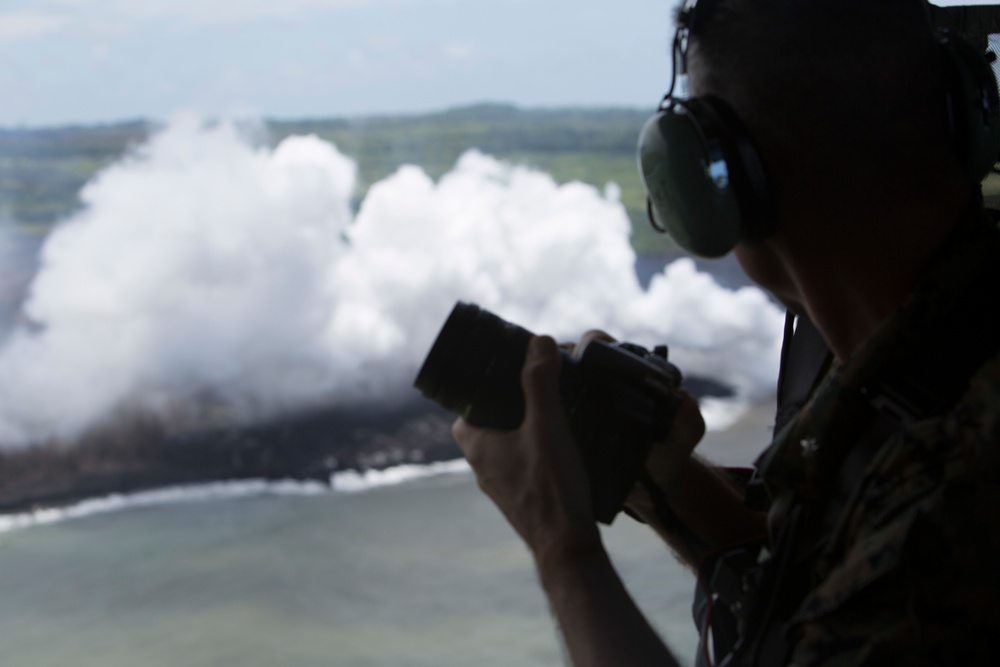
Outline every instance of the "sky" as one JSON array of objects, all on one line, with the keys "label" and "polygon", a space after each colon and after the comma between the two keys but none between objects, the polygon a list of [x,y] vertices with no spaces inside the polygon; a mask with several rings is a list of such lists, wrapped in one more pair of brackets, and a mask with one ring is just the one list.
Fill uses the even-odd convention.
[{"label": "sky", "polygon": [[253,115],[286,118],[422,112],[487,101],[539,107],[578,105],[653,107],[668,84],[672,0],[257,0],[0,0],[0,127],[37,126],[108,122],[133,118],[164,119],[184,110],[209,115]]},{"label": "sky", "polygon": [[285,118],[427,111],[486,101],[508,102],[526,106],[596,105],[601,106],[654,106],[668,82],[671,3],[646,0],[405,0],[0,0],[0,126],[36,126],[77,122],[92,123],[139,117],[162,119],[182,110],[210,114],[251,114]]}]

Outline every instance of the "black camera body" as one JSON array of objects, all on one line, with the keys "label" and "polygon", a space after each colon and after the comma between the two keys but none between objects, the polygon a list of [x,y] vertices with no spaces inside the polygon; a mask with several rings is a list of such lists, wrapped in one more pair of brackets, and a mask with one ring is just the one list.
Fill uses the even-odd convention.
[{"label": "black camera body", "polygon": [[[667,361],[667,347],[661,346],[650,352],[638,345],[593,340],[576,356],[564,350],[559,379],[561,401],[587,471],[596,519],[608,525],[622,509],[627,496],[642,472],[651,444],[668,436],[680,402],[678,391],[682,380],[681,372]],[[532,333],[472,304],[458,302],[445,323],[416,378],[414,385],[428,398],[478,426],[507,430],[519,427],[524,418],[524,397],[519,374]]]}]

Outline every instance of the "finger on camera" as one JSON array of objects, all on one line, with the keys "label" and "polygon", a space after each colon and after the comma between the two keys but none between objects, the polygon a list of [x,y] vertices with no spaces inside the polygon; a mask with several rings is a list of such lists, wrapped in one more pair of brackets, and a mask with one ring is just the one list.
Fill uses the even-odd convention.
[{"label": "finger on camera", "polygon": [[574,356],[579,356],[587,345],[594,340],[601,340],[607,342],[615,342],[616,339],[605,331],[598,329],[592,329],[585,332],[578,341],[570,343],[563,343],[561,346]]},{"label": "finger on camera", "polygon": [[489,465],[487,459],[492,449],[496,449],[494,440],[503,434],[493,429],[481,427],[470,423],[463,418],[458,418],[452,425],[452,436],[458,447],[470,465],[478,473],[483,468]]},{"label": "finger on camera", "polygon": [[658,482],[672,478],[683,463],[692,456],[693,452],[703,437],[706,429],[704,420],[696,401],[682,388],[681,393],[681,403],[675,416],[672,428],[666,438],[653,443],[646,461],[647,469]]},{"label": "finger on camera", "polygon": [[675,418],[675,429],[683,429],[684,435],[698,442],[704,436],[706,429],[706,424],[698,403],[685,388],[679,388],[678,393],[681,400]]},{"label": "finger on camera", "polygon": [[459,448],[467,458],[470,458],[470,454],[473,454],[475,449],[474,443],[477,438],[477,434],[481,429],[468,423],[466,420],[460,417],[453,422],[451,429],[452,436]]},{"label": "finger on camera", "polygon": [[521,376],[522,387],[525,394],[526,420],[539,415],[561,415],[562,407],[559,397],[558,376],[561,360],[557,345],[550,336],[535,336],[530,340]]},{"label": "finger on camera", "polygon": [[470,439],[472,433],[479,428],[469,424],[464,418],[458,417],[453,423],[451,427],[452,436],[461,448],[462,443]]}]

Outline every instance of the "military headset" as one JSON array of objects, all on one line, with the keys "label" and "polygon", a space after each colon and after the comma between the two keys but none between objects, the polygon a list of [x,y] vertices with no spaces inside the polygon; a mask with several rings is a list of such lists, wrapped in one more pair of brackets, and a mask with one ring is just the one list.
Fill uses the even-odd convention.
[{"label": "military headset", "polygon": [[[647,193],[648,220],[656,230],[668,234],[685,251],[703,257],[719,257],[730,251],[737,243],[754,244],[769,236],[775,217],[775,206],[765,169],[749,132],[731,106],[713,95],[689,97],[686,88],[688,37],[706,25],[723,0],[687,0],[678,17],[673,46],[673,69],[670,87],[656,112],[641,130],[638,153],[639,170]],[[948,116],[958,155],[969,181],[977,183],[987,175],[1000,155],[1000,102],[996,80],[987,58],[961,38],[938,32],[947,88]]]}]

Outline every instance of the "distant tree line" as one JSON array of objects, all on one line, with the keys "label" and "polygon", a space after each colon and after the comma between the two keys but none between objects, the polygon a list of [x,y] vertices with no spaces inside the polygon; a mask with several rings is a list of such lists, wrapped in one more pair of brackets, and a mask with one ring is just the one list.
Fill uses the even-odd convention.
[{"label": "distant tree line", "polygon": [[[359,203],[370,185],[387,176],[404,163],[419,165],[436,179],[450,169],[461,154],[472,147],[505,160],[527,164],[550,173],[559,182],[579,180],[601,188],[610,180],[618,184],[634,229],[633,244],[643,254],[656,254],[673,250],[668,241],[652,233],[645,222],[645,201],[635,164],[636,140],[649,110],[619,109],[521,109],[506,105],[486,104],[421,115],[267,121],[263,141],[273,145],[291,134],[313,134],[331,141],[359,163],[359,182],[354,204]],[[147,138],[156,127],[140,120],[115,124],[37,129],[0,129],[0,219],[17,224],[21,229],[42,231],[80,208],[79,189],[98,171]]]}]

